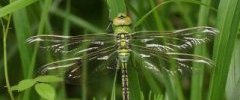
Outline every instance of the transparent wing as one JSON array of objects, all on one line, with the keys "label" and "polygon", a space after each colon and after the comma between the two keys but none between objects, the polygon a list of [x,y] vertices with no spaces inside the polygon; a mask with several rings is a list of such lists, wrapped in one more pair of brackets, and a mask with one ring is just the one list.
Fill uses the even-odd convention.
[{"label": "transparent wing", "polygon": [[158,51],[165,52],[170,52],[182,50],[192,48],[203,43],[205,43],[211,40],[219,33],[217,29],[210,27],[205,27],[201,26],[203,27],[198,27],[188,28],[171,32],[136,32],[131,34],[132,40],[131,38],[131,43],[134,44],[140,44],[145,47],[152,48],[153,48]]},{"label": "transparent wing", "polygon": [[[192,63],[202,64],[208,66],[209,69],[213,68],[215,66],[212,60],[209,59],[201,56],[189,54],[184,53],[166,52],[160,52],[151,48],[149,48],[137,45],[132,44],[131,46],[132,48],[132,52],[133,52],[144,60],[145,61],[143,61],[147,68],[152,69],[156,71],[165,72],[173,74],[177,72],[183,73],[181,72],[186,71],[192,71],[192,68],[194,67],[190,67]],[[177,67],[172,67],[175,66]]]},{"label": "transparent wing", "polygon": [[70,36],[51,35],[39,35],[31,37],[27,39],[27,43],[32,44],[39,44],[40,49],[41,48],[44,48],[52,51],[56,53],[61,53],[68,54],[68,53],[72,54],[77,53],[81,53],[87,51],[92,51],[109,46],[114,44],[114,35],[112,34],[95,34],[93,35],[88,35]]},{"label": "transparent wing", "polygon": [[48,74],[55,75],[61,77],[65,77],[65,79],[66,83],[71,84],[79,84],[79,83],[81,76],[81,71],[84,65],[85,66],[86,66],[88,70],[93,73],[97,71],[98,70],[102,70],[111,67],[117,67],[117,63],[116,65],[117,59],[117,51],[116,53],[117,46],[115,45],[113,46],[104,48],[94,52],[89,53],[79,57],[75,57],[57,61],[47,64],[43,66],[39,69],[39,74],[44,75],[44,74]]}]

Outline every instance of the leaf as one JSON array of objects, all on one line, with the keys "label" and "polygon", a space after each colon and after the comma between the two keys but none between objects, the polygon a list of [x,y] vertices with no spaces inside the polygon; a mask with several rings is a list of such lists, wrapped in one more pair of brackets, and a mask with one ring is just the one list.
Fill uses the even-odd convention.
[{"label": "leaf", "polygon": [[13,91],[18,90],[18,85],[15,85],[11,87],[10,90]]},{"label": "leaf", "polygon": [[18,0],[6,6],[1,8],[0,11],[0,18],[8,14],[20,9],[25,7],[39,0]]},{"label": "leaf", "polygon": [[55,76],[50,75],[46,75],[44,76],[39,76],[34,79],[35,81],[40,82],[60,82],[64,80],[60,78]]},{"label": "leaf", "polygon": [[50,85],[45,83],[39,83],[35,85],[35,89],[38,94],[43,98],[49,100],[54,100],[55,96],[56,93],[54,92],[56,92],[54,88]]},{"label": "leaf", "polygon": [[218,12],[221,12],[217,15],[218,17],[217,22],[220,33],[214,45],[214,48],[213,57],[216,62],[216,66],[217,66],[213,73],[213,75],[211,79],[209,96],[209,100],[225,100],[226,87],[227,79],[229,71],[229,66],[231,62],[232,56],[233,56],[234,46],[236,42],[237,32],[239,25],[240,19],[240,1],[238,0],[220,0],[219,8]]},{"label": "leaf", "polygon": [[28,79],[20,81],[18,85],[12,87],[13,91],[14,90],[22,91],[27,89],[33,86],[33,85],[37,82],[32,79]]}]

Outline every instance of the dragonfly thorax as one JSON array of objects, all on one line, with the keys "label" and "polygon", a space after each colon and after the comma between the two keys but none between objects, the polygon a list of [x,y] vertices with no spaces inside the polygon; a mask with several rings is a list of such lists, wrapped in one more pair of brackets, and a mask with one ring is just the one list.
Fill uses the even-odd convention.
[{"label": "dragonfly thorax", "polygon": [[130,34],[132,31],[130,26],[132,22],[130,18],[131,17],[129,17],[125,14],[124,13],[120,13],[117,17],[113,19],[113,25],[114,33],[116,36],[116,42],[118,46],[118,58],[119,58],[121,62],[127,62],[130,54],[129,51],[130,53],[129,44]]},{"label": "dragonfly thorax", "polygon": [[118,46],[118,55],[121,62],[127,62],[130,54],[128,53],[130,52],[129,43],[130,35],[127,33],[120,33],[116,35],[116,42]]},{"label": "dragonfly thorax", "polygon": [[119,49],[129,49],[129,43],[130,35],[127,33],[120,33],[116,35],[116,42],[118,46]]}]

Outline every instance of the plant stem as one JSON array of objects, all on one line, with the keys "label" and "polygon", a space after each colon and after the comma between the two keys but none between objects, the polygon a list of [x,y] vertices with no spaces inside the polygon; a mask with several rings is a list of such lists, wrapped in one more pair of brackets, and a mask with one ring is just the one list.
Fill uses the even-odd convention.
[{"label": "plant stem", "polygon": [[10,96],[11,100],[14,100],[14,97],[12,92],[10,88],[11,88],[10,85],[8,74],[7,58],[7,47],[6,43],[8,31],[10,23],[11,18],[11,14],[10,16],[9,14],[8,19],[7,25],[5,30],[5,28],[2,22],[3,28],[3,47],[4,61],[4,72],[6,84],[8,92]]}]

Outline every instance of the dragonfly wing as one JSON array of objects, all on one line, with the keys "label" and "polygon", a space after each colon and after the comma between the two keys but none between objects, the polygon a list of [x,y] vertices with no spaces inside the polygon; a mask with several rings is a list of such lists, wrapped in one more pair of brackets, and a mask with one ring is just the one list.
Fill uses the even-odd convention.
[{"label": "dragonfly wing", "polygon": [[101,49],[97,51],[89,53],[83,54],[83,56],[70,58],[53,62],[45,65],[41,67],[40,71],[39,69],[39,74],[43,75],[45,74],[49,74],[56,75],[60,77],[65,77],[66,83],[73,84],[77,83],[77,79],[79,82],[79,79],[81,75],[81,71],[84,65],[85,66],[89,67],[87,69],[91,70],[92,72],[104,69],[108,67],[113,67],[113,66],[115,62],[113,59],[116,59],[116,50],[117,48],[115,44],[114,46]]},{"label": "dragonfly wing", "polygon": [[97,34],[95,35],[88,35],[70,36],[51,35],[39,35],[31,37],[27,39],[27,43],[32,44],[38,44],[40,48],[44,48],[54,52],[55,53],[73,54],[77,52],[78,53],[94,50],[101,48],[107,47],[109,45],[113,45],[114,43],[114,35],[112,34]]},{"label": "dragonfly wing", "polygon": [[[165,52],[160,52],[156,50],[149,48],[132,44],[131,46],[133,50],[132,51],[136,53],[134,54],[140,55],[138,56],[142,58],[145,60],[144,63],[145,64],[147,68],[152,69],[156,71],[171,73],[172,74],[178,72],[182,73],[184,71],[182,70],[192,71],[192,68],[194,68],[189,65],[194,64],[202,64],[208,66],[210,69],[214,67],[214,65],[213,61],[207,58],[201,56],[189,54],[183,53]],[[172,66],[177,66],[175,67]]]},{"label": "dragonfly wing", "polygon": [[182,50],[192,48],[195,46],[205,43],[211,40],[219,33],[217,29],[210,27],[195,27],[191,28],[188,28],[180,30],[178,30],[170,32],[138,32],[132,33],[132,40],[131,42],[135,44],[143,44],[141,45],[150,48],[155,48],[155,50],[162,52],[170,52]]},{"label": "dragonfly wing", "polygon": [[[110,68],[116,68],[118,67],[117,62],[117,52],[115,52],[117,51],[113,52],[108,55],[103,56],[98,58],[94,58],[93,60],[89,60],[86,62],[85,63],[87,68],[87,72],[85,72],[89,74],[86,76],[92,77],[90,76],[99,75],[98,73],[104,72],[104,73],[108,72],[109,67]],[[76,66],[78,67],[73,66],[68,69],[65,73],[65,79],[66,83],[71,84],[77,85],[81,84],[82,76],[83,76],[82,72],[83,74],[84,62],[83,64]],[[113,69],[115,70],[117,69]]]}]

